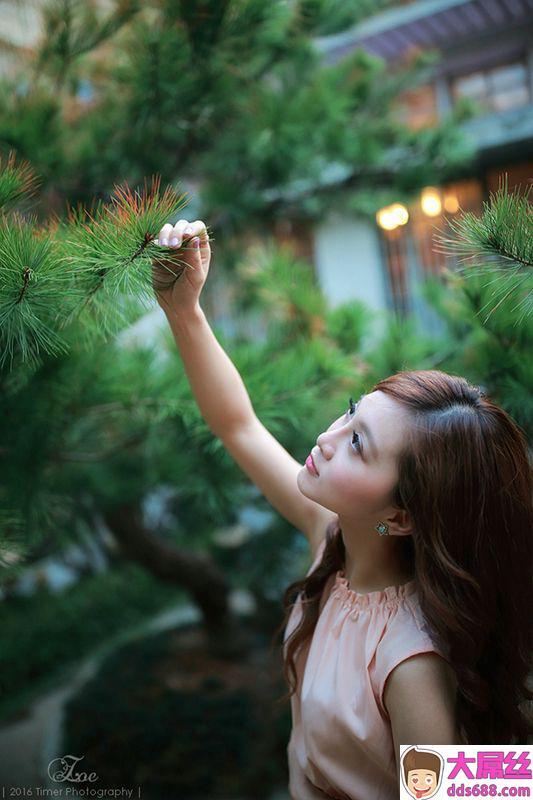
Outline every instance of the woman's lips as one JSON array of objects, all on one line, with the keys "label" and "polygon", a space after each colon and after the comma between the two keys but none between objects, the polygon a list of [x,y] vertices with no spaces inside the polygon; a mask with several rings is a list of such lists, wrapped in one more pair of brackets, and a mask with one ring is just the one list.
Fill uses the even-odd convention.
[{"label": "woman's lips", "polygon": [[310,453],[306,460],[305,465],[310,472],[316,476],[319,474],[315,467],[313,459],[311,454]]}]

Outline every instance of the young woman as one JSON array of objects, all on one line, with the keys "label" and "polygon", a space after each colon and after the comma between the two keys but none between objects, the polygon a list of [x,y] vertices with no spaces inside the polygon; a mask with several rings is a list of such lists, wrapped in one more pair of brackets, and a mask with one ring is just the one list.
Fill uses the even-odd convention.
[{"label": "young woman", "polygon": [[[205,223],[184,221],[162,227],[158,244],[170,247],[164,261],[154,266],[154,288],[171,326],[195,397],[207,424],[275,508],[308,537],[313,562],[305,578],[292,584],[285,592],[284,670],[290,690],[293,727],[288,748],[291,797],[295,800],[316,800],[327,797],[349,800],[391,800],[398,796],[399,744],[525,744],[533,729],[527,707],[533,696],[526,685],[531,667],[533,636],[532,621],[533,512],[531,472],[524,433],[501,408],[463,378],[434,370],[401,372],[380,381],[355,404],[351,399],[342,414],[318,437],[304,466],[294,460],[256,418],[240,375],[212,333],[198,302],[207,276],[211,253]],[[164,280],[180,264],[184,269],[178,280]],[[199,237],[201,247],[193,248],[192,237]]]}]

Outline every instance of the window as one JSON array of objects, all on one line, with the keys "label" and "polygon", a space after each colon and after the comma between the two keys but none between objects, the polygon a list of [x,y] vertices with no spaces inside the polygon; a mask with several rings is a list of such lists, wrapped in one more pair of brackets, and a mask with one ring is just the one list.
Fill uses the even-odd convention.
[{"label": "window", "polygon": [[483,201],[483,187],[478,179],[474,178],[450,183],[437,189],[442,201],[442,212],[437,216],[428,217],[421,208],[420,197],[415,200],[408,206],[409,220],[406,225],[400,225],[393,230],[379,231],[387,283],[393,308],[403,316],[411,312],[424,314],[426,320],[425,301],[418,294],[417,283],[421,282],[427,277],[437,277],[446,269],[452,271],[459,262],[457,256],[441,252],[441,247],[435,237],[437,230],[447,235],[451,233],[449,221],[461,212],[471,212],[477,215],[481,214]]},{"label": "window", "polygon": [[452,82],[452,93],[455,100],[465,96],[479,103],[481,112],[498,112],[527,105],[531,102],[528,84],[528,73],[525,63],[517,62],[510,64],[505,64],[489,70],[479,71],[455,78]]}]

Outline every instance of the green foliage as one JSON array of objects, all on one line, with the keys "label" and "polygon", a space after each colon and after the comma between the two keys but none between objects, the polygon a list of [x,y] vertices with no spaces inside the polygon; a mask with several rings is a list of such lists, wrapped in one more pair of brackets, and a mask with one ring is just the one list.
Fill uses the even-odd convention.
[{"label": "green foliage", "polygon": [[485,270],[481,269],[471,272],[448,272],[442,281],[428,281],[424,287],[424,296],[439,313],[446,325],[448,334],[443,344],[441,357],[437,362],[437,367],[453,374],[463,374],[476,385],[483,384],[491,396],[522,426],[530,440],[533,436],[533,364],[530,355],[533,345],[533,326],[530,319],[521,322],[517,320],[510,301],[506,305],[501,303],[495,313],[485,314],[487,308],[494,304],[494,296],[500,289],[498,280],[506,280],[505,273],[502,279],[499,273],[491,278],[491,269],[489,265]]},{"label": "green foliage", "polygon": [[[135,14],[134,3],[121,3],[126,16],[105,28],[94,16],[83,33],[83,4],[66,3],[73,15],[62,33],[58,5],[51,17],[49,48],[40,50],[41,74],[24,95],[15,93],[0,113],[0,140],[16,147],[20,163],[0,164],[0,552],[5,582],[25,566],[12,563],[13,551],[24,557],[46,536],[58,551],[79,534],[80,525],[91,531],[100,512],[129,502],[141,509],[152,490],[170,489],[163,519],[149,531],[177,547],[210,551],[229,581],[252,590],[261,601],[258,621],[266,632],[281,618],[280,589],[298,576],[308,546],[282,518],[233,553],[213,545],[213,528],[235,522],[250,483],[201,417],[168,325],[152,346],[128,345],[116,337],[153,304],[150,264],[158,229],[184,212],[186,198],[171,187],[161,194],[157,177],[143,192],[128,189],[149,174],[188,176],[198,182],[203,218],[214,223],[237,253],[235,317],[257,314],[264,321],[264,341],[242,335],[233,341],[214,331],[243,377],[258,418],[301,464],[320,433],[346,409],[347,402],[397,370],[439,368],[481,384],[523,427],[529,438],[533,433],[531,295],[531,213],[527,201],[501,193],[489,201],[481,218],[459,216],[453,236],[479,269],[454,272],[423,286],[426,298],[447,325],[439,339],[421,335],[413,320],[386,313],[382,336],[370,334],[376,314],[357,301],[330,310],[308,264],[271,241],[241,257],[241,235],[266,231],[273,218],[292,213],[315,220],[333,208],[370,215],[392,200],[406,200],[419,185],[438,183],[469,156],[457,126],[468,111],[460,107],[436,129],[408,132],[389,113],[397,94],[419,82],[430,62],[424,57],[404,71],[390,74],[383,63],[359,51],[333,67],[323,67],[308,35],[341,31],[367,2],[219,2],[146,4]],[[74,752],[95,753],[100,778],[138,784],[160,796],[231,797],[261,760],[252,746],[260,726],[249,693],[223,691],[213,676],[195,693],[166,688],[155,668],[168,654],[166,635],[117,653],[69,709],[69,744]],[[176,590],[153,579],[137,566],[82,581],[63,596],[39,595],[0,604],[3,638],[3,693],[13,697],[88,652],[106,638],[176,600]],[[35,172],[19,158],[30,155],[45,182],[47,214],[56,198],[95,203],[41,223],[20,213],[36,184]],[[331,164],[350,176],[345,186],[317,192],[316,187]],[[82,109],[72,94],[87,75],[94,81],[95,100]],[[277,743],[281,764],[285,764],[288,729],[280,717]],[[109,50],[101,62],[88,58],[93,44],[105,41]],[[276,778],[262,758],[262,787]],[[271,508],[261,496],[256,506]]]},{"label": "green foliage", "polygon": [[448,252],[474,257],[476,263],[483,262],[490,253],[510,262],[510,266],[525,270],[529,274],[533,265],[533,216],[529,197],[532,187],[528,186],[523,193],[518,191],[509,192],[507,186],[507,175],[500,182],[499,191],[490,194],[489,201],[483,203],[483,210],[481,216],[466,211],[455,219],[450,219],[450,226],[454,235],[450,237],[440,237],[440,241],[446,243]]},{"label": "green foliage", "polygon": [[[484,202],[482,214],[478,216],[470,212],[464,213],[450,223],[452,235],[436,237],[446,252],[461,256],[464,263],[458,270],[459,274],[463,274],[468,284],[465,289],[466,296],[483,295],[488,298],[479,311],[491,310],[484,319],[484,323],[488,322],[492,314],[501,307],[500,321],[512,322],[514,328],[533,315],[533,214],[529,198],[531,185],[523,193],[516,191],[508,193],[506,175],[497,192],[491,194],[488,202]],[[490,294],[484,291],[489,285],[492,290]],[[523,309],[521,314],[515,313],[519,309]],[[472,279],[480,279],[474,283]]]},{"label": "green foliage", "polygon": [[349,355],[360,351],[368,339],[371,322],[377,316],[376,312],[372,312],[362,301],[352,300],[326,312],[326,329],[329,336],[345,354]]},{"label": "green foliage", "polygon": [[412,131],[407,134],[403,153],[399,153],[400,158],[405,159],[405,167],[399,170],[395,182],[400,190],[408,196],[413,194],[420,186],[442,184],[455,177],[465,165],[475,157],[475,146],[473,142],[466,142],[460,123],[473,114],[471,108],[459,103],[443,120],[439,126],[429,126],[417,131]]},{"label": "green foliage", "polygon": [[66,344],[56,329],[62,309],[49,304],[50,297],[64,297],[63,289],[70,276],[63,268],[53,239],[31,230],[35,220],[26,221],[15,216],[10,219],[4,216],[0,220],[0,272],[2,284],[2,294],[0,298],[0,366],[14,359],[16,353],[24,362],[35,364],[40,351],[54,356],[66,352]]},{"label": "green foliage", "polygon": [[394,0],[302,0],[294,6],[303,30],[316,35],[327,36],[340,32],[356,24],[363,19],[376,13],[381,10],[394,5]]},{"label": "green foliage", "polygon": [[97,509],[122,502],[139,502],[148,491],[162,483],[176,487],[184,513],[179,515],[185,531],[189,530],[189,522],[194,535],[189,534],[189,545],[214,518],[227,519],[235,495],[231,488],[235,485],[237,467],[230,463],[227,469],[212,470],[217,461],[230,460],[226,454],[213,454],[207,449],[213,440],[196,405],[174,345],[165,359],[152,348],[127,348],[111,343],[96,354],[73,343],[72,350],[60,359],[46,358],[41,368],[25,372],[25,379],[18,373],[6,377],[0,400],[1,416],[6,422],[2,430],[3,456],[0,462],[0,482],[5,488],[7,505],[21,513],[27,538],[50,535],[59,543],[69,538],[80,514],[91,515],[94,499]]},{"label": "green foliage", "polygon": [[[283,212],[271,198],[303,182],[314,184],[331,162],[342,165],[357,177],[349,193],[354,202],[358,192],[373,193],[385,166],[391,183],[418,188],[431,172],[431,183],[471,157],[452,116],[431,132],[413,133],[396,121],[393,110],[398,93],[420,84],[436,56],[423,54],[404,67],[390,70],[385,62],[358,50],[334,65],[325,64],[321,37],[347,31],[367,16],[392,5],[391,0],[323,0],[222,2],[215,0],[184,2],[120,2],[105,10],[73,0],[43,5],[43,36],[33,51],[24,51],[5,90],[6,99],[0,119],[0,139],[24,157],[31,157],[54,203],[65,199],[87,203],[95,196],[106,196],[116,182],[138,183],[148,173],[198,182],[203,217],[239,230],[252,223],[260,226]],[[347,199],[335,192],[313,193],[293,200],[294,210],[315,218]],[[394,170],[388,170],[389,156],[399,148],[403,151]],[[84,101],[80,90],[89,82],[93,96]]]},{"label": "green foliage", "polygon": [[57,85],[61,86],[71,67],[75,66],[80,55],[92,50],[114,34],[137,13],[140,4],[134,0],[122,0],[104,21],[99,19],[94,5],[85,3],[80,0],[70,0],[66,3],[62,0],[53,0],[42,7],[42,13],[46,36],[40,45],[36,54],[36,69],[41,70],[46,69],[57,78]]},{"label": "green foliage", "polygon": [[15,150],[18,159],[30,161],[42,177],[44,185],[60,185],[64,174],[68,169],[64,151],[68,147],[69,133],[62,118],[61,99],[47,87],[42,85],[42,77],[37,73],[35,80],[30,79],[24,67],[19,74],[9,78],[3,77],[0,81],[0,150],[4,155],[7,151]]},{"label": "green foliage", "polygon": [[300,338],[306,339],[313,338],[324,329],[323,317],[326,312],[326,300],[316,285],[310,265],[295,258],[290,248],[278,248],[272,240],[258,248],[254,248],[236,268],[236,276],[241,279],[236,305],[243,311],[258,308],[268,313],[268,338],[271,347],[278,348],[284,341],[291,342]]},{"label": "green foliage", "polygon": [[[0,221],[0,367],[18,361],[34,367],[38,365],[43,354],[57,356],[68,351],[67,337],[74,332],[76,340],[95,343],[131,324],[138,315],[140,307],[153,306],[152,259],[160,249],[153,242],[162,225],[183,206],[186,196],[178,196],[170,187],[159,197],[159,179],[155,177],[149,188],[146,182],[141,194],[126,187],[117,187],[109,205],[98,203],[93,213],[80,209],[70,211],[68,222],[57,221],[42,229],[37,227],[35,218],[25,219],[17,213],[1,215]],[[24,163],[17,169],[10,154],[7,168],[0,172],[0,195],[7,207],[31,188],[34,179]]]},{"label": "green foliage", "polygon": [[405,370],[414,369],[431,369],[443,343],[433,337],[422,335],[414,317],[403,317],[398,314],[389,312],[383,336],[379,341],[368,347],[365,353],[365,360],[369,367],[366,377],[367,384],[372,385],[383,377]]},{"label": "green foliage", "polygon": [[0,620],[4,638],[0,660],[1,664],[2,714],[9,712],[14,696],[23,699],[21,692],[32,687],[33,693],[46,681],[69,665],[74,664],[101,645],[103,641],[149,618],[160,609],[185,602],[185,595],[174,587],[162,584],[138,566],[130,564],[98,575],[86,577],[63,593],[53,594],[43,588],[31,597],[17,597],[0,603]]},{"label": "green foliage", "polygon": [[36,190],[39,184],[37,177],[29,162],[23,161],[17,164],[14,152],[10,152],[7,162],[3,163],[4,159],[0,158],[0,211],[5,212],[11,211],[19,205],[23,205],[31,196]]},{"label": "green foliage", "polygon": [[482,214],[463,213],[450,223],[450,235],[436,235],[437,247],[450,256],[461,257],[457,268],[446,273],[442,282],[428,281],[424,287],[424,294],[446,323],[452,345],[451,353],[442,361],[446,370],[466,375],[473,383],[483,383],[492,397],[503,406],[524,429],[529,440],[533,435],[533,363],[530,356],[533,346],[533,280],[531,268],[533,264],[533,218],[529,201],[530,187],[523,193],[519,191],[508,193],[506,176],[496,193],[491,193],[488,202],[484,202]]},{"label": "green foliage", "polygon": [[20,571],[20,567],[18,563],[18,559],[23,559],[27,553],[28,545],[25,534],[26,533],[24,523],[20,516],[19,512],[8,507],[8,503],[5,499],[7,496],[6,487],[0,485],[0,528],[2,535],[0,550],[0,567],[6,576],[16,576]]}]

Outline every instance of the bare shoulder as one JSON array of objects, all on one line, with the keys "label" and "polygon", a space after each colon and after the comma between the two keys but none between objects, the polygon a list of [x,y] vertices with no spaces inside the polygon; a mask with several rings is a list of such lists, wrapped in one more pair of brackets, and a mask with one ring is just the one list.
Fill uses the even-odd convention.
[{"label": "bare shoulder", "polygon": [[399,663],[391,672],[386,681],[383,696],[383,703],[390,717],[395,742],[425,741],[435,744],[458,744],[455,716],[455,706],[457,687],[457,680],[453,667],[441,656],[433,651],[414,655]]}]

